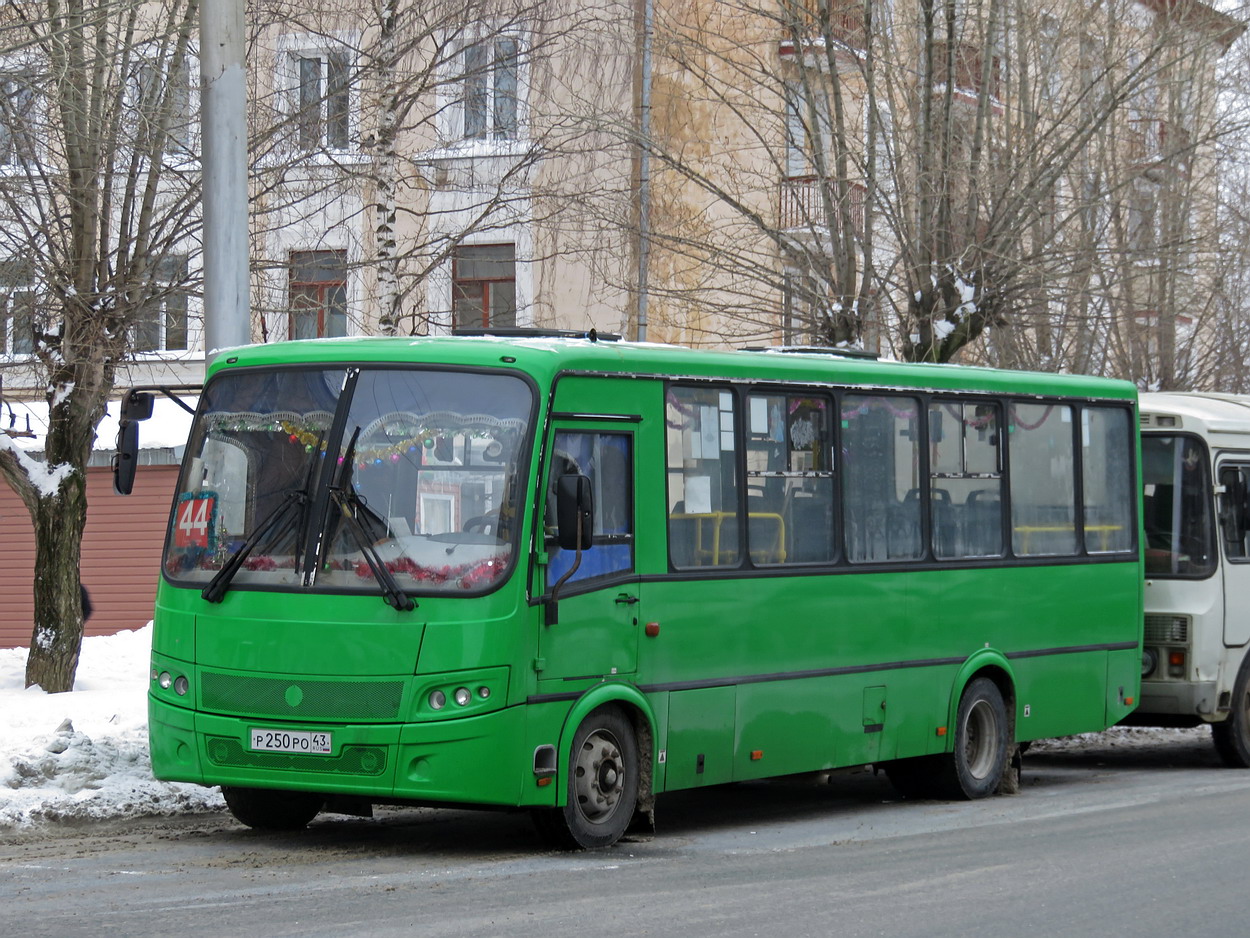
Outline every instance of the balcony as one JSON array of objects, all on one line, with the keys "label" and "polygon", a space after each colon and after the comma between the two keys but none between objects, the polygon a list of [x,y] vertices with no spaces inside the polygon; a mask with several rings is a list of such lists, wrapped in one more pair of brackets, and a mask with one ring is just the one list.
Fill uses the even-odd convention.
[{"label": "balcony", "polygon": [[800,0],[783,4],[780,17],[783,35],[778,49],[782,56],[812,56],[829,42],[851,51],[864,50],[867,43],[862,0],[829,0],[828,27],[822,26],[819,0]]},{"label": "balcony", "polygon": [[[781,181],[778,216],[778,225],[781,230],[816,232],[827,230],[831,227],[826,218],[821,178],[814,175],[787,178]],[[853,229],[858,232],[863,229],[866,186],[853,182],[848,187],[847,195]]]},{"label": "balcony", "polygon": [[1124,137],[1125,155],[1131,161],[1144,167],[1160,169],[1171,167],[1183,174],[1188,174],[1192,157],[1193,136],[1189,130],[1172,121],[1140,118],[1129,120],[1127,132]]}]

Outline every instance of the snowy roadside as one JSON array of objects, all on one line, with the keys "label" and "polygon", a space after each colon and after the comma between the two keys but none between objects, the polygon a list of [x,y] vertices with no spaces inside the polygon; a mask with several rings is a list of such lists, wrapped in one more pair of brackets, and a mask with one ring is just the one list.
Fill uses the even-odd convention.
[{"label": "snowy roadside", "polygon": [[195,785],[159,782],[151,777],[147,738],[146,695],[152,629],[150,624],[142,629],[84,640],[74,692],[50,695],[37,688],[23,689],[27,649],[0,649],[0,830],[34,828],[46,824],[225,810],[219,791]]}]

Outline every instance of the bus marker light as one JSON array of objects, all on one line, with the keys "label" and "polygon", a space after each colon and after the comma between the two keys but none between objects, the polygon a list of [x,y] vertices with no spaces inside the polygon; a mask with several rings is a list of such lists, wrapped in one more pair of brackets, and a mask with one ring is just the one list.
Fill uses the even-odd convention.
[{"label": "bus marker light", "polygon": [[1178,651],[1173,651],[1169,653],[1169,664],[1175,666],[1184,664],[1184,652]]},{"label": "bus marker light", "polygon": [[947,726],[939,726],[936,731],[936,735],[940,737],[947,735]]},{"label": "bus marker light", "polygon": [[1126,706],[1132,706],[1135,698],[1132,696],[1128,696],[1124,698],[1124,702]]},{"label": "bus marker light", "polygon": [[491,695],[491,689],[487,686],[480,686],[477,690],[478,696],[484,700],[488,699]]},{"label": "bus marker light", "polygon": [[554,776],[550,776],[539,777],[536,781],[537,787],[545,787],[551,784],[554,779]]},{"label": "bus marker light", "polygon": [[763,750],[755,750],[750,752],[750,759],[753,761],[758,761],[762,759],[763,755]]},{"label": "bus marker light", "polygon": [[660,632],[660,622],[647,622],[644,629],[646,637],[657,637]]}]

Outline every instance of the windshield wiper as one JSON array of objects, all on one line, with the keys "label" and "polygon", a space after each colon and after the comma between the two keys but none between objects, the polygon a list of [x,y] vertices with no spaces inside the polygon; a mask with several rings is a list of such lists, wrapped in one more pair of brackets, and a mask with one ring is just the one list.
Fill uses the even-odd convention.
[{"label": "windshield wiper", "polygon": [[[338,509],[345,528],[351,535],[374,577],[381,587],[384,601],[399,611],[410,611],[416,607],[416,602],[404,592],[373,546],[369,536],[357,515],[357,509],[369,510],[355,492],[351,482],[355,449],[361,428],[357,426],[344,453],[338,480],[330,489],[331,500]],[[333,538],[334,525],[327,525],[327,550]]]},{"label": "windshield wiper", "polygon": [[[274,532],[275,540],[285,534],[295,519],[306,521],[310,487],[325,434],[322,430],[314,448],[302,489],[288,489],[281,503],[268,513],[202,591],[202,598],[213,603],[221,602],[232,580],[249,555],[270,532]],[[304,539],[304,532],[302,524],[296,539],[296,550]],[[297,506],[301,509],[292,514],[291,509]]]},{"label": "windshield wiper", "polygon": [[293,521],[301,516],[303,511],[292,513],[292,507],[306,505],[309,499],[304,489],[292,489],[287,492],[282,502],[266,515],[243,544],[236,550],[202,591],[203,600],[216,603],[222,600],[233,578],[252,551],[265,537],[282,525],[274,536],[279,536],[291,527]]}]

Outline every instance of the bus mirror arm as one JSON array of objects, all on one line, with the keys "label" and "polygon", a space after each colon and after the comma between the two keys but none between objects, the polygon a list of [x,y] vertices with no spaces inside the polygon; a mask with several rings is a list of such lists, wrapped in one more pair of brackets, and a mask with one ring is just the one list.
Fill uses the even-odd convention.
[{"label": "bus mirror arm", "polygon": [[577,571],[580,566],[583,550],[591,546],[593,510],[593,490],[589,477],[571,472],[557,479],[557,542],[562,550],[575,550],[574,563],[553,585],[547,599],[544,621],[546,625],[558,624],[558,596],[562,587]]}]

